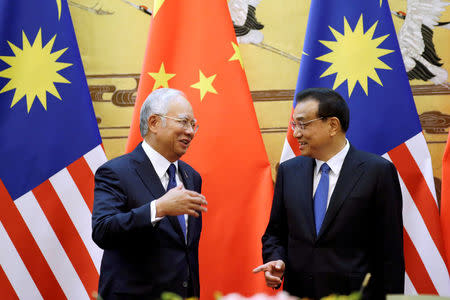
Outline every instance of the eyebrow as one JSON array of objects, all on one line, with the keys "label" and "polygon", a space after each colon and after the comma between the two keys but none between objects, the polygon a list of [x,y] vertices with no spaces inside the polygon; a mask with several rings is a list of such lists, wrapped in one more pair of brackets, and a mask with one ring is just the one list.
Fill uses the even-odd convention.
[{"label": "eyebrow", "polygon": [[293,115],[293,119],[296,120],[300,120],[301,121],[305,119],[305,117],[301,116],[296,116],[298,117],[294,116]]},{"label": "eyebrow", "polygon": [[184,113],[180,113],[182,114],[178,114],[178,118],[189,120],[191,120],[195,122],[197,122],[197,120],[195,118],[191,119],[190,119],[188,115]]}]

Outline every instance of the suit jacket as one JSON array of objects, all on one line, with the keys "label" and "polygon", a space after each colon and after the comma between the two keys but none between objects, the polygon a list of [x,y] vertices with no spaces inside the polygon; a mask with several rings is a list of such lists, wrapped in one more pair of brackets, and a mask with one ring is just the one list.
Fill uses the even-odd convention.
[{"label": "suit jacket", "polygon": [[[99,293],[105,300],[114,299],[150,299],[159,298],[162,292],[167,291],[175,292],[183,297],[199,296],[199,280],[198,247],[203,219],[189,216],[188,221],[187,243],[186,243],[177,217],[167,216],[152,226],[150,214],[150,202],[162,196],[166,192],[158,176],[141,146],[139,144],[133,152],[107,162],[98,169],[95,176],[95,191],[92,221],[92,237],[96,244],[104,249],[99,280]],[[178,166],[185,189],[201,192],[201,177],[194,169],[180,160]]]},{"label": "suit jacket", "polygon": [[325,217],[318,235],[316,233],[313,206],[313,172],[315,164],[315,159],[300,156],[284,162],[279,166],[270,219],[265,233],[262,238],[264,262],[281,259],[285,262],[284,289],[293,295],[317,299],[333,293],[348,294],[359,289],[366,273],[370,272],[372,276],[364,297],[371,299],[382,299],[386,293],[403,293],[404,285],[403,230],[402,217],[402,197],[397,173],[393,164],[379,156],[357,150],[350,146],[329,204]]}]

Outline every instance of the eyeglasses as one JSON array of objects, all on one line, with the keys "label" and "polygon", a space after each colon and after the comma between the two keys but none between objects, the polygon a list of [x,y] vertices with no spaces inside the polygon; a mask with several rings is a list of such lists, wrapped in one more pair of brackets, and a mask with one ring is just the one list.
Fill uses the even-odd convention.
[{"label": "eyeglasses", "polygon": [[295,129],[303,130],[311,123],[315,121],[320,120],[325,118],[327,117],[321,117],[319,118],[313,119],[306,122],[299,122],[291,121],[290,124],[293,131],[297,130]]},{"label": "eyeglasses", "polygon": [[157,116],[169,119],[176,121],[179,126],[186,130],[192,129],[194,133],[195,134],[198,130],[199,126],[195,120],[190,120],[186,118],[178,118],[160,114],[156,114]]}]

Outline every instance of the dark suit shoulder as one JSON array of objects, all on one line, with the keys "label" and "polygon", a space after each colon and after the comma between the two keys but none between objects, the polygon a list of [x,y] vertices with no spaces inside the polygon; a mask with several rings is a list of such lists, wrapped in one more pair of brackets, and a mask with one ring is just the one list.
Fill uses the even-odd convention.
[{"label": "dark suit shoulder", "polygon": [[146,156],[144,151],[140,143],[132,152],[121,155],[106,162],[98,168],[100,169],[110,169],[118,173],[125,173],[130,170],[130,167],[145,160],[149,161],[148,157]]},{"label": "dark suit shoulder", "polygon": [[179,160],[178,163],[180,168],[182,168],[187,172],[191,173],[196,177],[200,177],[201,179],[201,176],[195,169],[185,162],[181,160]]},{"label": "dark suit shoulder", "polygon": [[305,166],[305,165],[313,163],[313,159],[309,157],[303,156],[300,155],[292,158],[285,161],[280,164],[280,167],[283,166],[283,168],[287,168],[288,169],[293,167],[297,168],[298,167]]},{"label": "dark suit shoulder", "polygon": [[393,163],[383,157],[379,155],[368,152],[363,151],[353,148],[351,152],[350,150],[348,155],[352,155],[353,158],[356,159],[360,160],[361,162],[366,163],[372,166],[377,166],[394,167]]},{"label": "dark suit shoulder", "polygon": [[127,170],[129,169],[130,163],[132,160],[130,153],[116,157],[106,162],[98,168],[97,172],[100,170],[108,169],[112,170],[117,173],[122,173]]}]

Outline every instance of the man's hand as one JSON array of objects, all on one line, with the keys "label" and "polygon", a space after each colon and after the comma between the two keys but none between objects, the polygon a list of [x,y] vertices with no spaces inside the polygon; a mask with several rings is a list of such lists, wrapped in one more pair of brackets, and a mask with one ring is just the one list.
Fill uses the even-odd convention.
[{"label": "man's hand", "polygon": [[284,273],[285,268],[285,264],[282,260],[278,260],[276,261],[271,261],[258,267],[253,270],[253,273],[257,273],[261,271],[264,271],[265,278],[267,286],[273,288],[277,288],[281,285],[282,281],[282,277]]},{"label": "man's hand", "polygon": [[199,213],[196,211],[201,211],[206,212],[208,208],[204,207],[207,203],[204,196],[194,191],[184,189],[182,185],[176,187],[171,189],[165,194],[161,198],[157,199],[155,204],[156,210],[156,217],[171,216],[176,216],[178,215],[187,214],[195,217],[199,217]]}]

